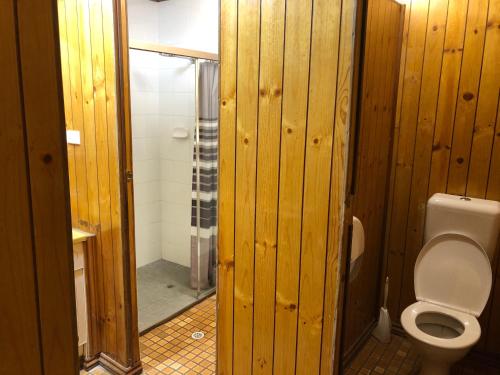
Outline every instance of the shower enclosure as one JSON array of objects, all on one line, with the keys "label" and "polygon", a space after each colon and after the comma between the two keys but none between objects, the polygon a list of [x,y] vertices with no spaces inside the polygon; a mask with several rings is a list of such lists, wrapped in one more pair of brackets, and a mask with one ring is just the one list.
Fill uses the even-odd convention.
[{"label": "shower enclosure", "polygon": [[144,331],[174,316],[215,291],[217,211],[218,83],[218,63],[208,60],[130,47],[130,80],[131,84],[135,227],[136,243],[139,330]]}]

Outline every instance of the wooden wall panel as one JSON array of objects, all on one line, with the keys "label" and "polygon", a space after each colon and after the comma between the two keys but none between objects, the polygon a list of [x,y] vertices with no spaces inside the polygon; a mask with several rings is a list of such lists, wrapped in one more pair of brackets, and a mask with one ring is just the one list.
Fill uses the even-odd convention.
[{"label": "wooden wall panel", "polygon": [[2,301],[0,325],[0,347],[2,351],[0,374],[33,374],[76,375],[78,370],[76,320],[69,206],[69,195],[60,67],[58,61],[57,12],[51,1],[40,1],[34,4],[23,1],[3,1],[0,5],[0,42],[3,47],[0,57],[0,74],[2,81],[0,89],[0,154],[4,163],[4,173],[0,190],[0,233],[2,237],[0,256],[3,267],[0,278],[0,297]]},{"label": "wooden wall panel", "polygon": [[[2,301],[2,317],[0,321],[0,329],[2,333],[0,340],[0,349],[5,356],[0,363],[0,373],[11,373],[39,375],[43,374],[37,306],[36,276],[34,266],[33,243],[31,223],[31,214],[27,157],[25,147],[25,132],[24,128],[20,78],[17,55],[15,6],[13,1],[1,3],[0,10],[0,43],[5,49],[0,55],[0,78],[2,82],[0,89],[0,121],[3,125],[0,131],[0,156],[4,162],[4,177],[0,189],[0,233],[2,240],[0,255],[1,264],[9,266],[3,268],[0,283],[0,297]],[[25,356],[32,360],[26,361]]]},{"label": "wooden wall panel", "polygon": [[407,68],[399,73],[403,76],[402,83],[404,88],[401,93],[401,108],[408,108],[399,115],[399,125],[397,138],[398,142],[393,157],[395,161],[395,168],[391,171],[394,176],[391,200],[397,200],[399,204],[392,204],[391,216],[387,218],[389,228],[399,225],[405,225],[398,231],[390,231],[386,244],[389,252],[387,271],[393,287],[389,289],[389,297],[388,306],[394,317],[395,306],[399,301],[392,296],[399,295],[400,291],[398,287],[402,282],[403,276],[404,252],[400,249],[404,248],[408,207],[412,172],[411,167],[413,160],[414,141],[416,132],[417,110],[421,81],[426,31],[427,27],[428,1],[417,1],[409,7],[412,16],[409,20],[408,33],[404,50],[406,57],[405,63]]},{"label": "wooden wall panel", "polygon": [[125,288],[126,258],[124,242],[120,164],[119,120],[117,114],[117,84],[115,42],[115,0],[58,0],[61,55],[66,121],[66,128],[80,131],[81,145],[68,145],[72,217],[73,226],[96,234],[95,263],[98,270],[97,281],[99,336],[99,346],[91,349],[93,354],[111,366],[117,366],[119,371],[137,371],[139,356],[130,354],[137,342],[131,336],[133,323],[130,305]]},{"label": "wooden wall panel", "polygon": [[236,133],[236,171],[246,171],[236,176],[235,202],[235,267],[234,290],[234,335],[237,339],[233,348],[234,354],[234,374],[242,374],[252,367],[252,363],[254,275],[255,223],[256,172],[257,168],[256,161],[258,136],[257,131],[258,107],[260,20],[260,7],[256,1],[250,0],[238,0],[238,47]]},{"label": "wooden wall panel", "polygon": [[[345,257],[349,246],[351,231],[342,233],[342,223],[352,225],[352,206],[347,203],[349,199],[344,196],[344,191],[350,191],[353,183],[354,148],[354,140],[355,134],[351,134],[351,129],[355,129],[355,122],[357,114],[354,106],[358,101],[359,92],[357,87],[360,74],[362,36],[364,7],[362,3],[343,2],[341,9],[338,73],[336,91],[336,101],[331,172],[327,252],[326,259],[326,271],[323,310],[323,323],[321,349],[320,374],[325,375],[341,373],[341,355],[343,328],[346,323],[344,306],[346,298],[344,294],[348,292],[345,286],[347,282],[345,275],[348,261]],[[338,253],[333,250],[340,247],[344,250]],[[335,339],[330,341],[329,336],[333,333]],[[353,147],[353,149],[343,152],[346,147]]]},{"label": "wooden wall panel", "polygon": [[[431,0],[427,1],[414,1],[406,7],[405,31],[400,72],[402,77],[398,101],[402,105],[398,110],[396,129],[395,162],[393,171],[387,232],[387,274],[391,277],[390,312],[396,321],[404,308],[414,301],[413,272],[414,263],[423,243],[426,201],[434,193],[466,194],[477,198],[499,199],[498,161],[500,150],[497,146],[499,137],[498,122],[500,82],[500,33],[499,2],[495,0],[468,1],[464,0]],[[497,291],[500,285],[497,277],[492,294],[492,301],[483,314],[481,321],[485,333],[479,348],[500,354],[500,347],[492,335],[500,330],[498,321],[499,307]]]},{"label": "wooden wall panel", "polygon": [[300,252],[303,182],[303,166],[306,128],[311,25],[312,0],[297,2],[288,2],[286,7],[283,79],[284,83],[281,126],[280,175],[279,185],[277,261],[274,341],[274,372],[287,374],[295,372],[295,355],[297,328],[298,285],[300,270]]},{"label": "wooden wall panel", "polygon": [[355,1],[335,1],[315,0],[286,2],[277,0],[268,2],[221,0],[221,76],[219,250],[218,299],[218,374],[238,374],[261,373],[292,374],[331,373],[333,364],[334,318],[337,294],[338,265],[343,227],[352,67]]},{"label": "wooden wall panel", "polygon": [[[337,103],[337,84],[342,83],[342,73],[339,68],[339,38],[341,30],[341,1],[316,0],[313,6],[308,108],[304,171],[304,181],[299,290],[296,372],[300,374],[319,373],[321,350],[321,338],[323,322],[323,300],[325,288],[325,265],[329,217],[328,205],[329,199],[331,173],[323,173],[331,170],[334,131],[335,106],[330,103]],[[341,135],[343,130],[337,129]],[[344,30],[348,33],[353,30]]]},{"label": "wooden wall panel", "polygon": [[217,353],[227,353],[217,356],[217,370],[222,375],[231,375],[233,371],[233,326],[234,318],[233,314],[234,296],[234,263],[235,183],[236,172],[235,167],[236,105],[236,94],[237,90],[236,79],[237,66],[238,0],[221,0],[220,31],[220,104],[219,153],[219,189],[218,224],[219,228],[231,228],[227,230],[218,230],[218,236],[217,303],[218,307],[217,320]]},{"label": "wooden wall panel", "polygon": [[345,309],[344,355],[350,354],[362,340],[378,316],[380,268],[383,258],[384,225],[390,170],[390,159],[396,107],[395,103],[399,65],[399,56],[401,40],[401,25],[403,8],[391,0],[371,0],[367,3],[365,27],[363,68],[358,113],[357,140],[358,144],[354,158],[356,175],[352,203],[353,215],[360,219],[365,229],[365,250],[361,266],[355,279],[349,283],[347,302]]},{"label": "wooden wall panel", "polygon": [[274,348],[274,314],[268,314],[274,309],[275,293],[277,230],[278,193],[279,181],[279,153],[281,129],[281,116],[283,81],[283,47],[285,12],[285,0],[278,0],[271,2],[262,2],[261,15],[260,60],[270,62],[260,66],[259,89],[259,113],[258,126],[259,136],[258,141],[257,170],[255,248],[255,274],[264,275],[255,279],[254,286],[253,364],[254,374],[272,374],[272,368]]}]

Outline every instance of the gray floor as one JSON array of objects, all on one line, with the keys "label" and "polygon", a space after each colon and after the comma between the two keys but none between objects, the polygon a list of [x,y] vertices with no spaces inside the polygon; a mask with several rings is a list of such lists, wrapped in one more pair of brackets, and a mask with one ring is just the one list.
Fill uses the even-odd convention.
[{"label": "gray floor", "polygon": [[191,289],[190,284],[190,269],[186,267],[164,260],[159,260],[137,269],[138,314],[139,326],[139,332],[143,331],[168,318],[189,305],[197,301],[195,290]]}]

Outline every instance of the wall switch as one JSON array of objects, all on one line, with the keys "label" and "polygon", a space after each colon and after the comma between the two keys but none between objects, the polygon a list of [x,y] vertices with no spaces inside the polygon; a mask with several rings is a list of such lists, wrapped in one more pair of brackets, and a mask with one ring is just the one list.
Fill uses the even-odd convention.
[{"label": "wall switch", "polygon": [[70,144],[80,145],[81,141],[80,140],[80,131],[76,130],[66,130],[67,136],[67,143]]}]

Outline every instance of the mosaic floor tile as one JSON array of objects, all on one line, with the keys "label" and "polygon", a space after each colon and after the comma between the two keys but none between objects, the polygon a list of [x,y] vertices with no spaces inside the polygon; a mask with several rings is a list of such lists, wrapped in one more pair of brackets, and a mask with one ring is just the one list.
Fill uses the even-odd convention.
[{"label": "mosaic floor tile", "polygon": [[[140,347],[144,373],[148,375],[179,374],[193,374],[210,375],[215,374],[216,331],[215,329],[216,299],[215,295],[208,298],[175,318],[140,337]],[[194,339],[191,335],[195,332],[201,332],[205,335],[200,339]]]},{"label": "mosaic floor tile", "polygon": [[[404,337],[393,335],[390,344],[382,344],[372,337],[369,339],[344,370],[343,375],[376,375],[380,374],[389,375],[418,375],[420,368],[420,359],[412,344]],[[472,354],[458,363],[453,367],[450,375],[496,375],[500,374],[500,368],[492,367],[475,359]]]}]

